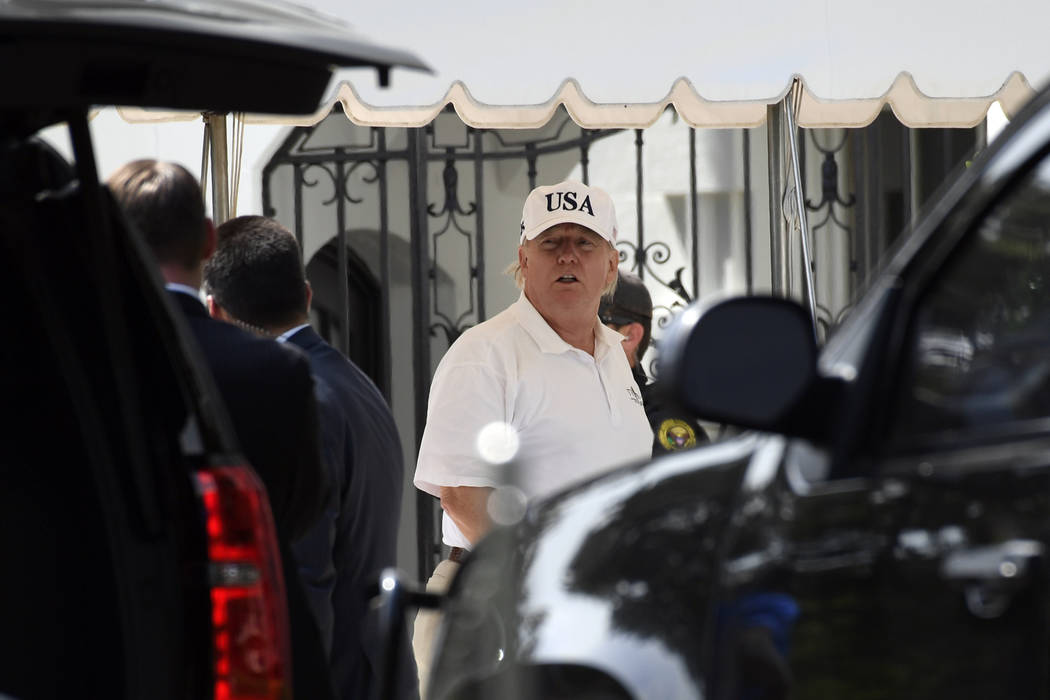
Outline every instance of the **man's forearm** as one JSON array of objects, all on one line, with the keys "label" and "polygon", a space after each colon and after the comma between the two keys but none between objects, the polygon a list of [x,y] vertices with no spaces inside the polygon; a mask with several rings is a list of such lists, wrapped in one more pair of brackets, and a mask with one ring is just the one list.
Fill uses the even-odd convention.
[{"label": "man's forearm", "polygon": [[474,545],[491,528],[492,523],[487,510],[488,499],[493,489],[489,487],[471,487],[467,486],[453,487],[446,487],[442,486],[440,490],[442,507],[462,533]]}]

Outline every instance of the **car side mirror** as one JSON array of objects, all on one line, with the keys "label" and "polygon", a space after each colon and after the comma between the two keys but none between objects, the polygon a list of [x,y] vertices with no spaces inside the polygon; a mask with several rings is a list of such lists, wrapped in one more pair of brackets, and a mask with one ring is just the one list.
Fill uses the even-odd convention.
[{"label": "car side mirror", "polygon": [[826,431],[826,421],[820,420],[821,408],[826,409],[829,403],[816,401],[835,380],[819,378],[817,371],[817,348],[812,322],[806,310],[794,301],[773,297],[738,297],[719,302],[706,308],[695,304],[679,314],[662,343],[661,381],[673,400],[702,419],[744,427],[814,438]]}]

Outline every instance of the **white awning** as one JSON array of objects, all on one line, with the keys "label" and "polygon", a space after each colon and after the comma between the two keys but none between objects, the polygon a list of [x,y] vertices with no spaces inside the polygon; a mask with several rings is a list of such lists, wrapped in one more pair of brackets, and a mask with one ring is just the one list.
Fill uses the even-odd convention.
[{"label": "white awning", "polygon": [[[648,127],[669,104],[689,123],[701,127],[748,127],[763,123],[767,106],[783,99],[797,76],[805,87],[797,121],[804,127],[864,126],[888,103],[903,124],[913,127],[968,127],[977,124],[996,100],[1010,117],[1050,78],[1050,55],[1046,33],[1050,23],[1050,3],[1046,0],[883,0],[796,0],[787,4],[776,0],[605,0],[601,2],[542,0],[527,2],[390,0],[383,3],[348,3],[343,0],[313,0],[308,4],[351,23],[363,33],[412,48],[434,68],[434,75],[394,69],[390,88],[380,88],[373,73],[351,69],[336,74],[343,79],[313,116],[289,118],[250,115],[248,122],[313,124],[338,101],[353,121],[366,125],[421,126],[431,121],[446,105],[452,105],[467,124],[481,128],[543,126],[561,104],[581,126],[592,128]],[[122,109],[123,117],[135,121],[175,117]]]}]

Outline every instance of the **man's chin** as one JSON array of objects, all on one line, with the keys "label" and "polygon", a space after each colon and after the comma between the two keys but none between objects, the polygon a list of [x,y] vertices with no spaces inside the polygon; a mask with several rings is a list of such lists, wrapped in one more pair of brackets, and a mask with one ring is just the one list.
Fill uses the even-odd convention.
[{"label": "man's chin", "polygon": [[586,286],[579,282],[566,283],[562,282],[556,282],[553,288],[554,294],[558,299],[589,299],[593,297],[597,300],[597,298],[592,290],[588,290]]}]

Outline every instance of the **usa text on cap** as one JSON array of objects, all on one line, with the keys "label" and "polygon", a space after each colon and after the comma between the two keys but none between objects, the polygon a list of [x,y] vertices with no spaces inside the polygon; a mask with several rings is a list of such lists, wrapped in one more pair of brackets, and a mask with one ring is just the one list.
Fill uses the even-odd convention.
[{"label": "usa text on cap", "polygon": [[604,190],[570,180],[553,185],[536,187],[528,196],[523,208],[520,243],[530,240],[552,227],[564,223],[575,223],[595,232],[611,243],[615,243],[617,234],[616,216],[612,200]]}]

